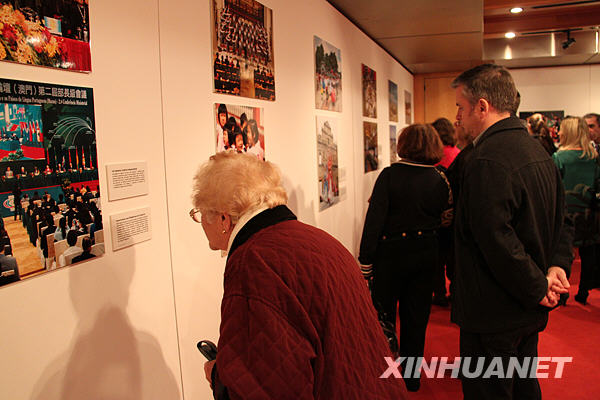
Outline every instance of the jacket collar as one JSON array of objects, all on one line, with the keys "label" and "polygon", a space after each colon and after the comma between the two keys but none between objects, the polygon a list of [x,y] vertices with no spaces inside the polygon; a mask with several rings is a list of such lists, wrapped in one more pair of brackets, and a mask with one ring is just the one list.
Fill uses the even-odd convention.
[{"label": "jacket collar", "polygon": [[477,139],[476,144],[474,141],[474,147],[478,146],[484,141],[494,134],[507,130],[523,130],[527,134],[528,134],[521,121],[517,116],[511,116],[496,122],[483,132]]},{"label": "jacket collar", "polygon": [[291,220],[296,220],[297,218],[287,206],[283,205],[280,205],[273,208],[265,210],[255,216],[247,222],[235,237],[228,254],[228,260],[236,249],[245,243],[253,235],[263,229],[281,222]]}]

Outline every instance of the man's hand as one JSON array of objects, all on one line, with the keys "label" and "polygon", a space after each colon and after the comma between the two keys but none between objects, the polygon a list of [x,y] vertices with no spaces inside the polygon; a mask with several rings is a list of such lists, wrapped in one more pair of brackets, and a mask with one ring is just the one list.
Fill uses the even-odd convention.
[{"label": "man's hand", "polygon": [[560,299],[560,293],[568,293],[568,289],[570,286],[565,272],[562,268],[555,266],[549,268],[547,275],[548,286],[548,290],[546,296],[541,300],[539,304],[550,308],[555,307]]},{"label": "man's hand", "polygon": [[568,289],[570,285],[565,272],[561,267],[553,266],[548,269],[547,277],[559,281],[558,285],[554,284],[551,288],[549,285],[549,288],[557,293],[568,293]]},{"label": "man's hand", "polygon": [[213,361],[208,361],[204,364],[204,368],[205,374],[207,380],[210,384],[211,390],[212,388],[212,371],[215,365],[216,361],[217,360],[211,360]]}]

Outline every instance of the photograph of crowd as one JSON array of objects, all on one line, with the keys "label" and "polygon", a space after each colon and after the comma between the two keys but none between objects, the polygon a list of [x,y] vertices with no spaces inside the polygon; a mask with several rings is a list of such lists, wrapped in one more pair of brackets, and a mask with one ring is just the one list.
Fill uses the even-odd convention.
[{"label": "photograph of crowd", "polygon": [[342,97],[341,51],[329,43],[314,35],[315,69],[315,105],[317,109],[342,112]]},{"label": "photograph of crowd", "polygon": [[35,65],[88,72],[91,71],[89,16],[88,0],[0,0],[0,60]]},{"label": "photograph of crowd", "polygon": [[321,116],[316,116],[317,128],[317,147],[318,163],[317,167],[318,171],[319,203],[319,211],[326,209],[339,201],[338,159],[337,143],[338,127],[338,120]]},{"label": "photograph of crowd", "polygon": [[[0,258],[0,285],[11,283],[104,254],[104,240],[98,176],[93,94],[91,88],[64,86],[45,83],[0,79],[0,253],[5,255]],[[7,259],[11,260],[8,267],[4,263]]]},{"label": "photograph of crowd", "polygon": [[388,80],[389,86],[389,120],[394,122],[398,122],[398,86],[393,82]]},{"label": "photograph of crowd", "polygon": [[390,164],[394,163],[398,161],[397,152],[397,144],[396,127],[395,125],[391,125],[389,126],[390,132]]},{"label": "photograph of crowd", "polygon": [[263,108],[258,108],[247,106],[235,105],[215,104],[215,146],[216,152],[226,151],[231,149],[241,153],[246,153],[254,155],[261,160],[265,161],[265,144],[263,120]]},{"label": "photograph of crowd", "polygon": [[363,121],[364,152],[364,157],[365,173],[377,170],[378,166],[378,149],[377,128],[377,124],[375,123]]},{"label": "photograph of crowd", "polygon": [[405,90],[404,92],[405,104],[405,124],[408,124],[407,125],[412,123],[412,98],[411,93]]},{"label": "photograph of crowd", "polygon": [[212,0],[213,40],[214,92],[273,101],[275,100],[274,57],[273,52],[273,21],[272,10],[253,0]]}]

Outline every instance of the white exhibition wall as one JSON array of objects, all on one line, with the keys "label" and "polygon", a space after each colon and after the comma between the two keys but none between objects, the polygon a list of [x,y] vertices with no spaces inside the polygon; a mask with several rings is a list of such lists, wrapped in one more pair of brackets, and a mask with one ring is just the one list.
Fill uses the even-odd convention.
[{"label": "white exhibition wall", "polygon": [[591,65],[537,68],[513,69],[511,73],[521,94],[521,103],[519,111],[543,111],[564,110],[565,115],[582,116],[591,112],[600,113],[600,64]]},{"label": "white exhibition wall", "polygon": [[[191,181],[197,167],[214,152],[214,103],[240,104],[264,108],[266,158],[280,166],[289,198],[289,205],[301,221],[318,226],[336,237],[353,253],[357,252],[368,198],[377,172],[365,174],[363,156],[361,62],[377,72],[378,119],[369,121],[378,122],[378,138],[381,169],[389,163],[388,78],[398,84],[399,102],[399,128],[404,126],[404,89],[412,93],[413,79],[409,73],[326,2],[322,0],[289,1],[283,0],[266,0],[261,2],[273,10],[276,101],[270,102],[212,93],[210,1],[161,0],[160,7],[161,60],[163,92],[167,192],[176,306],[184,393],[190,399],[209,398],[208,386],[202,377],[203,358],[195,348],[197,341],[204,339],[217,340],[224,264],[218,253],[210,251],[201,227],[189,218]],[[329,115],[339,119],[338,149],[341,196],[341,202],[319,213],[316,128],[316,115]],[[341,49],[343,92],[341,113],[315,110],[313,38],[314,34]],[[182,14],[194,16],[192,24]],[[184,38],[205,38],[200,41],[191,41]]]},{"label": "white exhibition wall", "polygon": [[[210,0],[124,0],[90,1],[92,60],[92,73],[84,74],[0,62],[0,77],[94,88],[94,95],[101,193],[107,193],[105,164],[133,161],[148,161],[149,195],[110,202],[103,198],[102,207],[106,226],[110,215],[147,206],[152,209],[152,240],[115,252],[111,247],[111,234],[106,229],[107,255],[75,267],[58,270],[0,289],[0,359],[5,372],[0,377],[0,399],[208,399],[211,393],[203,377],[203,358],[194,346],[199,339],[217,340],[224,259],[210,250],[201,227],[189,218],[191,181],[197,166],[214,152],[214,102],[264,107],[267,159],[280,166],[290,199],[289,204],[300,220],[317,226],[331,233],[356,255],[368,198],[378,172],[364,173],[361,96],[361,62],[377,72],[378,119],[378,136],[380,169],[389,164],[388,79],[398,84],[400,130],[404,125],[403,90],[413,91],[413,76],[323,0],[266,0],[262,2],[273,10],[276,90],[277,101],[270,102],[212,93]],[[318,212],[316,115],[329,115],[339,119],[338,152],[340,172],[341,202],[322,212]],[[338,114],[314,109],[313,34],[342,49],[343,111]]]}]

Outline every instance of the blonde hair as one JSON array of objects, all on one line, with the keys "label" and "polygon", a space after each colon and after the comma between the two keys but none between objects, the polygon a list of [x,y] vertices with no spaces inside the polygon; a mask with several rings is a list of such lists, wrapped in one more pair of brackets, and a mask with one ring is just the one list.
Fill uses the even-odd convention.
[{"label": "blonde hair", "polygon": [[560,150],[564,150],[570,147],[573,148],[581,148],[583,151],[581,158],[596,159],[598,155],[593,145],[589,136],[589,130],[583,118],[577,117],[568,117],[563,120],[560,126]]},{"label": "blonde hair", "polygon": [[212,155],[207,162],[200,166],[194,178],[192,200],[194,207],[204,214],[214,214],[225,213],[230,215],[234,224],[247,212],[262,207],[270,208],[287,203],[287,194],[281,183],[281,176],[277,167],[268,161],[260,161],[255,156],[237,153],[231,150]]}]

